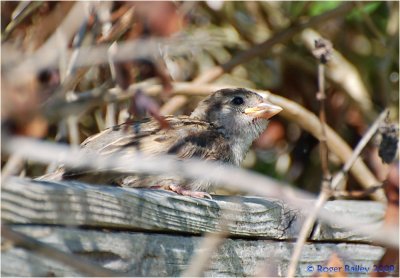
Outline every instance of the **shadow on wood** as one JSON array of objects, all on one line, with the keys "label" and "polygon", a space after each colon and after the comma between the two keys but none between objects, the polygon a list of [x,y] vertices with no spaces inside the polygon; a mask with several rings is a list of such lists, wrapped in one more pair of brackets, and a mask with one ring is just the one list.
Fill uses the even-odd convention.
[{"label": "shadow on wood", "polygon": [[[189,260],[201,241],[201,234],[218,229],[218,220],[222,213],[228,218],[230,236],[214,256],[205,276],[248,276],[256,274],[258,263],[269,260],[279,275],[285,275],[294,243],[290,241],[295,238],[302,218],[300,213],[289,208],[278,200],[271,200],[255,197],[243,197],[213,196],[214,200],[198,199],[186,197],[160,190],[130,189],[107,186],[96,186],[75,182],[50,182],[16,178],[11,178],[2,187],[2,221],[15,229],[60,249],[86,258],[107,268],[125,273],[131,276],[176,276],[186,269]],[[317,224],[311,236],[312,241],[306,245],[298,268],[298,274],[303,276],[312,275],[306,270],[309,265],[322,265],[331,253],[335,252],[347,263],[371,266],[383,253],[383,248],[363,243],[369,241],[337,227]],[[71,276],[80,275],[76,271],[51,260],[34,255],[20,248],[11,247],[2,251],[2,275],[23,276],[45,276],[50,274],[58,276]],[[333,201],[327,203],[325,208],[338,214],[354,215],[367,224],[375,223],[379,226],[384,214],[385,206],[377,202],[357,201]]]}]

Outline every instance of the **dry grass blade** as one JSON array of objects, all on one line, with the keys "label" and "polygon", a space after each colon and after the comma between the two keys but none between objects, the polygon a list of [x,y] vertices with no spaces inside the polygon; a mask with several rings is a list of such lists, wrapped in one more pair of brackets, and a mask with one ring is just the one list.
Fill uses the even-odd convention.
[{"label": "dry grass blade", "polygon": [[57,63],[57,59],[60,53],[58,47],[60,35],[67,41],[70,40],[81,26],[86,17],[86,5],[90,5],[89,3],[77,2],[74,5],[59,27],[47,41],[29,58],[24,60],[14,69],[7,73],[6,78],[11,79],[15,76],[19,76],[19,82],[24,83],[33,75],[35,75],[43,69],[53,68],[50,66]]},{"label": "dry grass blade", "polygon": [[10,35],[19,24],[39,8],[39,7],[44,3],[40,1],[34,1],[32,2],[27,4],[23,2],[19,4],[25,5],[24,6],[18,14],[19,15],[13,16],[13,17],[12,21],[7,25],[1,37],[2,42],[6,41],[9,37]]}]

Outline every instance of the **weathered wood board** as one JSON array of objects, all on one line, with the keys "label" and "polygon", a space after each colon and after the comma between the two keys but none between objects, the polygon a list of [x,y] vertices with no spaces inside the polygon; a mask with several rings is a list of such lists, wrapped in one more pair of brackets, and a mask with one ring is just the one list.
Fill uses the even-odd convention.
[{"label": "weathered wood board", "polygon": [[[13,228],[32,236],[63,250],[84,257],[113,270],[122,272],[128,276],[178,276],[187,268],[189,259],[200,244],[201,237],[195,236],[182,236],[151,233],[121,232],[117,233],[69,228],[41,227],[30,226]],[[284,276],[287,272],[287,268],[294,246],[294,242],[266,240],[227,239],[213,256],[205,276],[231,276],[235,277],[256,275],[259,265],[267,262],[273,275]],[[339,255],[345,264],[371,267],[383,255],[383,248],[364,244],[330,243],[307,243],[304,248],[298,270],[298,276],[309,276],[314,273],[307,270],[309,266],[317,267],[324,264],[333,252]],[[81,274],[63,265],[41,257],[18,248],[3,251],[2,258],[2,276],[80,276]],[[367,276],[362,273],[355,273],[351,276]]]},{"label": "weathered wood board", "polygon": [[[386,205],[377,202],[363,201],[336,200],[325,203],[324,208],[338,216],[342,215],[346,216],[350,215],[356,217],[356,219],[362,223],[368,224],[379,229],[382,225],[386,209]],[[354,234],[354,232],[341,229],[340,225],[327,225],[318,221],[314,229],[311,239],[321,241],[329,241],[337,239],[341,241],[348,241],[346,242],[364,240],[368,241],[367,237],[363,237]]]},{"label": "weathered wood board", "polygon": [[[12,223],[66,225],[99,227],[119,229],[162,231],[178,232],[198,235],[205,232],[218,230],[219,219],[223,213],[229,223],[229,231],[232,236],[243,237],[260,237],[283,240],[296,238],[302,218],[300,213],[291,209],[278,200],[268,200],[257,197],[245,197],[235,198],[227,196],[214,196],[214,200],[191,198],[160,190],[129,189],[107,186],[96,186],[75,182],[56,182],[34,181],[28,179],[14,178],[2,186],[1,204],[3,221]],[[367,224],[381,225],[385,210],[385,205],[377,202],[359,201],[333,201],[326,204],[325,208],[336,213],[356,216],[358,220],[363,221]],[[338,227],[332,227],[323,224],[313,235],[313,240],[338,240],[343,239],[355,241],[367,240],[351,232],[343,231]]]},{"label": "weathered wood board", "polygon": [[[130,276],[176,276],[186,269],[189,260],[198,247],[205,232],[218,230],[221,215],[227,219],[230,236],[214,255],[205,276],[250,276],[256,274],[258,264],[266,260],[279,277],[285,275],[302,219],[301,213],[291,209],[279,200],[268,200],[257,197],[242,197],[214,196],[214,200],[198,199],[186,197],[160,190],[128,189],[106,186],[97,186],[74,182],[49,182],[18,178],[12,178],[2,185],[1,205],[3,222],[18,230],[65,251],[91,259],[103,266],[118,271]],[[367,239],[341,229],[318,223],[311,236],[312,242],[305,245],[298,270],[298,275],[307,276],[312,274],[306,267],[322,265],[333,252],[339,254],[345,264],[362,264],[370,267],[383,255],[383,248],[367,244]],[[19,248],[2,249],[2,276],[80,276],[81,274],[61,264]],[[367,224],[381,225],[386,206],[377,202],[333,201],[327,203],[325,208],[339,215],[353,215]]]}]

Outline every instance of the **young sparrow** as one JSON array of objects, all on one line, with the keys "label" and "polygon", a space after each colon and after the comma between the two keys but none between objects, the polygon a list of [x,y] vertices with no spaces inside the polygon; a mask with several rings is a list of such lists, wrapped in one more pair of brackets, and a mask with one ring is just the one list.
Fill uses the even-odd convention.
[{"label": "young sparrow", "polygon": [[[241,163],[253,142],[267,127],[268,119],[280,112],[282,108],[267,102],[257,93],[241,88],[235,89],[223,89],[215,92],[199,103],[197,107],[190,116],[166,116],[165,120],[169,123],[169,129],[162,129],[158,121],[152,119],[131,123],[125,123],[108,129],[85,140],[81,146],[88,151],[102,155],[116,153],[123,157],[136,152],[142,152],[147,155],[168,154],[173,154],[179,159],[184,159],[194,157],[206,160],[210,160],[237,165]],[[106,172],[102,173],[77,169],[62,170],[52,178],[73,179],[92,183],[115,184],[125,187],[144,187],[161,188],[174,191],[179,194],[195,197],[211,197],[206,192],[210,187],[210,183],[196,180],[189,181],[175,176],[163,176],[123,175],[116,173]],[[51,178],[50,174],[46,179]]]}]

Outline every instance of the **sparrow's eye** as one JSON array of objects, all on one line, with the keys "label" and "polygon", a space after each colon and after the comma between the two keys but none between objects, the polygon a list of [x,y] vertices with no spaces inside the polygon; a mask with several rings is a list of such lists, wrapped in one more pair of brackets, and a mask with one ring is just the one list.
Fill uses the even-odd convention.
[{"label": "sparrow's eye", "polygon": [[244,102],[243,98],[241,97],[234,97],[231,102],[235,105],[242,105]]}]

